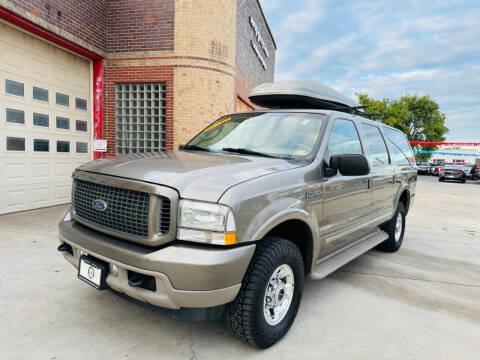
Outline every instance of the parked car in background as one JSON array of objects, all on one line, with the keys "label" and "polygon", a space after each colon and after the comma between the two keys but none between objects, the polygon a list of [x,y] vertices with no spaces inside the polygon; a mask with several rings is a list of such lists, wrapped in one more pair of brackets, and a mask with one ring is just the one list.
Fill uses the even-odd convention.
[{"label": "parked car in background", "polygon": [[446,165],[439,172],[439,180],[440,182],[448,180],[452,180],[459,181],[465,183],[466,183],[467,175],[464,166]]},{"label": "parked car in background", "polygon": [[419,162],[417,165],[417,171],[419,175],[430,175],[432,172],[432,165],[428,162]]},{"label": "parked car in background", "polygon": [[480,166],[475,164],[469,164],[464,166],[467,178],[468,178],[472,180],[476,180],[479,178],[480,174]]},{"label": "parked car in background", "polygon": [[435,164],[433,169],[432,171],[432,175],[437,176],[439,176],[440,171],[444,169],[445,166],[454,166],[454,164],[453,163],[449,163],[443,162],[445,163]]}]

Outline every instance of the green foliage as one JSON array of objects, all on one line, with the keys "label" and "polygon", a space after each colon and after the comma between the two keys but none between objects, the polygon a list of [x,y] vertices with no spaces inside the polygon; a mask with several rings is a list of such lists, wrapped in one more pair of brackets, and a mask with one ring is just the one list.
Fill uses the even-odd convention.
[{"label": "green foliage", "polygon": [[[428,141],[435,142],[444,141],[448,129],[445,125],[445,115],[440,112],[439,105],[427,95],[423,96],[413,95],[404,95],[398,98],[377,100],[372,98],[366,94],[357,94],[360,104],[366,106],[366,113],[382,114],[380,115],[375,115],[374,119],[381,121],[406,133],[409,141]],[[416,153],[417,160],[423,161],[430,159],[430,154],[420,154]],[[421,146],[421,150],[435,150],[436,146]]]}]

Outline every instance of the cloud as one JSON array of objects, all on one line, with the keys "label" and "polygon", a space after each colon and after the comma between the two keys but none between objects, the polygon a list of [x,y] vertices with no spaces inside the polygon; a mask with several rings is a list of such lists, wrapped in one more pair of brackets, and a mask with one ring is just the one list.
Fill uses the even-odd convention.
[{"label": "cloud", "polygon": [[278,46],[276,61],[276,80],[299,79],[312,79],[329,84],[351,96],[358,92],[366,92],[378,98],[399,96],[405,93],[428,94],[440,104],[440,108],[447,116],[447,125],[451,130],[447,137],[451,140],[469,137],[469,140],[480,140],[480,44],[478,33],[480,14],[480,3],[476,0],[404,0],[400,2],[381,0],[373,2],[360,0],[328,1],[298,0],[294,2],[283,0],[261,0],[262,4],[275,3],[264,8]]}]

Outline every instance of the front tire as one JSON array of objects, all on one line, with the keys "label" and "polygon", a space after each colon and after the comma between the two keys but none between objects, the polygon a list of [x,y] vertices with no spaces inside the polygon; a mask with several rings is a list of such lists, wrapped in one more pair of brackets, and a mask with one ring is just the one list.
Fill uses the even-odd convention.
[{"label": "front tire", "polygon": [[403,240],[405,229],[406,221],[406,213],[404,205],[402,202],[399,202],[396,210],[394,215],[392,219],[382,225],[381,227],[390,237],[379,245],[379,247],[382,250],[389,252],[395,252],[401,247]]},{"label": "front tire", "polygon": [[227,324],[233,334],[247,344],[261,348],[268,348],[281,339],[289,330],[296,316],[300,303],[303,291],[304,267],[302,255],[296,245],[284,239],[276,237],[267,237],[258,244],[243,280],[241,289],[232,303],[228,304],[225,310],[225,316]]}]

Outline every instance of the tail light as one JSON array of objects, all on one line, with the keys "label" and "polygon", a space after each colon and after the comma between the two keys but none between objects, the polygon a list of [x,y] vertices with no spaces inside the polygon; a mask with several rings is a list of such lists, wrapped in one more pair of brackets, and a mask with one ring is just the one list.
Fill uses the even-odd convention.
[{"label": "tail light", "polygon": [[464,172],[461,170],[457,170],[458,173],[461,174]]}]

